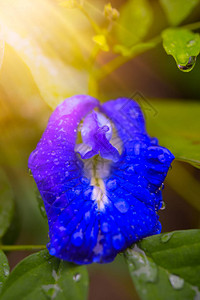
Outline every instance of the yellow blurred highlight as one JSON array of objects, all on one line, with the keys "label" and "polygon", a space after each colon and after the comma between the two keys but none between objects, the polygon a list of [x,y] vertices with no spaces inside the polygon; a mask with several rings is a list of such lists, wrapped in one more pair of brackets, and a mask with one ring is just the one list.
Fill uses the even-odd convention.
[{"label": "yellow blurred highlight", "polygon": [[[91,51],[92,44],[90,24],[85,17],[77,10],[68,10],[59,6],[57,1],[44,0],[42,1],[36,0],[32,1],[20,0],[6,0],[0,2],[0,20],[6,43],[12,47],[23,61],[29,68],[42,97],[48,104],[53,109],[68,96],[81,93],[87,93],[87,66],[86,61]],[[17,79],[18,73],[15,74]]]}]

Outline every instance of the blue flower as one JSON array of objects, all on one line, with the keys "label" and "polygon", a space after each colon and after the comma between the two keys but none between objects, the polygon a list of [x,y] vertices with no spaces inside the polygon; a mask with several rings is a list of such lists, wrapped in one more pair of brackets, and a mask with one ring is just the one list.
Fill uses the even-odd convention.
[{"label": "blue flower", "polygon": [[29,165],[43,200],[48,218],[50,242],[47,246],[50,254],[62,259],[79,264],[88,264],[93,262],[102,263],[111,262],[117,254],[125,249],[135,242],[150,235],[160,233],[161,227],[157,213],[162,205],[161,187],[174,157],[169,150],[158,145],[157,139],[149,137],[146,131],[143,115],[137,103],[127,98],[120,98],[101,105],[98,100],[89,96],[80,95],[69,98],[57,107],[51,116],[47,127],[39,143],[29,158]]}]

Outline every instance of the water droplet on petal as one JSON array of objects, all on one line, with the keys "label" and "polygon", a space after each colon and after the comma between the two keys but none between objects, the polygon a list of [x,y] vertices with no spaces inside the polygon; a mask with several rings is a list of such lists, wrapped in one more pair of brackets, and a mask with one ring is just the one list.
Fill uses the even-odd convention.
[{"label": "water droplet on petal", "polygon": [[65,173],[66,178],[67,177],[69,176],[69,172],[67,170]]},{"label": "water droplet on petal", "polygon": [[160,209],[163,210],[166,208],[166,205],[164,201],[162,201],[162,204]]},{"label": "water droplet on petal", "polygon": [[163,182],[159,188],[159,190],[163,190],[164,188],[164,184]]},{"label": "water droplet on petal", "polygon": [[167,233],[162,235],[161,237],[161,241],[164,243],[168,242],[171,238],[173,234],[173,232],[169,233]]},{"label": "water droplet on petal", "polygon": [[121,248],[124,246],[125,240],[122,234],[120,233],[118,234],[113,236],[112,239],[113,247],[117,250],[123,249]]},{"label": "water droplet on petal", "polygon": [[73,245],[78,247],[81,246],[82,242],[83,244],[83,235],[82,231],[78,231],[80,232],[75,232],[72,236],[72,240],[71,240],[73,244]]},{"label": "water droplet on petal", "polygon": [[84,176],[83,178],[82,176],[80,180],[82,184],[88,185],[90,182],[90,180],[86,177]]},{"label": "water droplet on petal", "polygon": [[173,288],[176,289],[182,289],[184,285],[184,279],[179,277],[180,276],[178,276],[171,274],[170,273],[169,278],[170,282]]},{"label": "water droplet on petal", "polygon": [[114,204],[115,207],[122,213],[126,213],[129,209],[129,205],[126,201],[122,199],[118,199]]},{"label": "water droplet on petal", "polygon": [[110,190],[115,190],[117,187],[117,180],[116,179],[112,179],[108,181],[107,184],[107,188]]},{"label": "water droplet on petal", "polygon": [[103,222],[101,225],[101,231],[105,233],[109,232],[110,231],[110,227],[108,223],[107,222]]},{"label": "water droplet on petal", "polygon": [[184,72],[188,72],[192,70],[194,67],[196,62],[196,58],[195,56],[191,56],[189,59],[187,64],[185,65],[178,64],[178,68],[182,71]]},{"label": "water droplet on petal", "polygon": [[56,253],[56,249],[53,247],[49,249],[49,254],[51,255],[55,255]]},{"label": "water droplet on petal", "polygon": [[73,277],[73,280],[76,282],[80,281],[81,277],[81,274],[80,273],[76,273]]},{"label": "water droplet on petal", "polygon": [[59,164],[59,160],[57,159],[58,158],[54,159],[54,164],[57,165]]}]

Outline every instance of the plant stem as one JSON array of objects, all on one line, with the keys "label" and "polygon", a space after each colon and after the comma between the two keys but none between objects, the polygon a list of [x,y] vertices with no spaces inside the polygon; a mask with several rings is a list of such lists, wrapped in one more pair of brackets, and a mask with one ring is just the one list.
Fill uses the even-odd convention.
[{"label": "plant stem", "polygon": [[82,5],[79,5],[78,7],[81,12],[83,13],[90,23],[96,34],[100,34],[101,32],[101,30],[97,23],[92,19],[88,13],[84,8]]},{"label": "plant stem", "polygon": [[46,246],[44,245],[0,245],[0,250],[7,251],[16,251],[31,250],[41,250],[46,249]]},{"label": "plant stem", "polygon": [[188,30],[193,30],[200,29],[200,22],[196,22],[194,23],[193,23],[181,26],[181,28],[190,29]]},{"label": "plant stem", "polygon": [[119,55],[109,62],[103,66],[99,73],[98,71],[96,74],[97,81],[102,79],[117,69],[122,65],[127,62],[131,60],[135,57],[153,48],[159,44],[162,41],[161,36],[158,36],[148,41],[147,42],[138,44],[132,47],[131,51],[131,55],[127,56],[125,56]]}]

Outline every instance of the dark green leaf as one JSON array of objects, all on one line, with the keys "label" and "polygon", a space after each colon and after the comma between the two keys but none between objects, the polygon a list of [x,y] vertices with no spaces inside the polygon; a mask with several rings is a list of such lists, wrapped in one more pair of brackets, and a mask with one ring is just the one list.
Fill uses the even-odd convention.
[{"label": "dark green leaf", "polygon": [[131,277],[142,300],[167,300],[172,299],[181,300],[200,299],[200,254],[200,230],[189,230],[187,231],[178,231],[154,236],[144,239],[133,248],[126,251],[126,255],[129,266]]},{"label": "dark green leaf", "polygon": [[0,250],[0,293],[2,289],[2,287],[9,274],[9,266],[7,258],[3,251]]},{"label": "dark green leaf", "polygon": [[2,169],[0,169],[0,238],[2,238],[8,229],[11,223],[14,213],[14,208],[13,193],[10,185],[8,181],[8,179]]},{"label": "dark green leaf", "polygon": [[143,110],[147,116],[147,128],[149,133],[159,139],[160,145],[164,146],[170,149],[177,159],[188,162],[196,166],[196,167],[200,167],[200,129],[199,124],[200,106],[200,102],[190,101],[185,102],[183,101],[163,100],[161,101],[154,101],[150,102],[145,106],[141,103]]},{"label": "dark green leaf", "polygon": [[8,278],[3,288],[0,298],[2,300],[20,299],[27,300],[44,300],[48,299],[65,300],[83,300],[87,298],[87,294],[88,278],[85,266],[78,266],[58,259],[49,255],[47,250],[45,250],[29,256],[19,263]]},{"label": "dark green leaf", "polygon": [[191,12],[196,5],[198,4],[199,0],[160,0],[160,2],[165,12],[169,22],[172,25],[177,25],[183,21]]},{"label": "dark green leaf", "polygon": [[128,46],[132,46],[132,45],[137,43],[137,42],[141,41],[142,37],[143,39],[147,33],[152,22],[153,16],[152,10],[151,6],[147,0],[139,0],[141,1],[133,0],[128,0],[123,6],[120,12],[119,22],[117,28],[117,33],[119,41],[122,45]]},{"label": "dark green leaf", "polygon": [[180,70],[185,71],[187,72],[192,70],[195,64],[197,55],[199,54],[200,50],[200,35],[196,33],[194,33],[186,29],[182,29],[178,28],[179,29],[169,29],[165,30],[162,34],[163,42],[163,46],[167,54],[173,56]]}]

